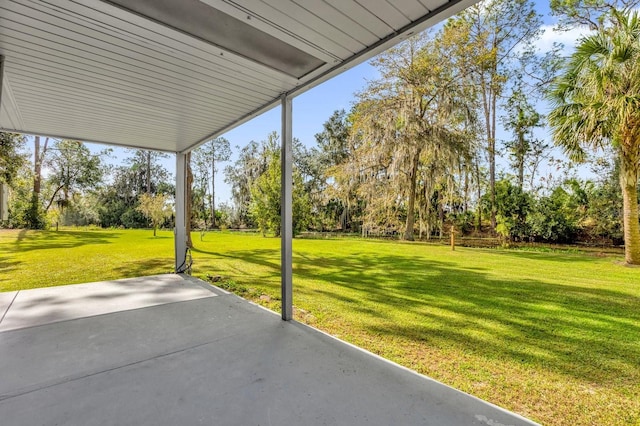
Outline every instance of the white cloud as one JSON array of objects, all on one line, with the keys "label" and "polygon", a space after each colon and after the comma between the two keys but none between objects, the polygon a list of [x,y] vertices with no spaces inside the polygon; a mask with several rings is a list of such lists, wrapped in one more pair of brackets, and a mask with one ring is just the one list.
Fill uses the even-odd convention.
[{"label": "white cloud", "polygon": [[551,51],[555,43],[559,43],[564,46],[562,52],[563,55],[570,55],[580,38],[584,37],[590,33],[590,30],[586,27],[577,27],[567,31],[556,31],[556,25],[543,25],[540,29],[544,30],[539,40],[535,43],[538,50],[541,54]]}]

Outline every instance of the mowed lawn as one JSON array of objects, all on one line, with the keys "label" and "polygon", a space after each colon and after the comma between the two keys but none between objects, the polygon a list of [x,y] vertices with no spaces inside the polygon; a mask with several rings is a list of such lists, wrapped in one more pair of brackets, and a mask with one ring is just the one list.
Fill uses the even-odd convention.
[{"label": "mowed lawn", "polygon": [[[294,240],[294,301],[296,318],[429,376],[547,425],[640,425],[640,269],[621,266],[622,258],[565,252],[546,253],[529,251],[458,248],[453,253],[447,246],[353,239],[302,240]],[[113,230],[79,231],[66,230],[58,232],[0,231],[0,291],[101,280],[169,272],[173,266],[173,242],[171,232],[162,232],[154,239],[151,231],[125,231]],[[200,234],[194,233],[194,276],[221,276],[220,284],[273,309],[279,310],[279,239],[234,233],[207,233],[201,242]]]}]

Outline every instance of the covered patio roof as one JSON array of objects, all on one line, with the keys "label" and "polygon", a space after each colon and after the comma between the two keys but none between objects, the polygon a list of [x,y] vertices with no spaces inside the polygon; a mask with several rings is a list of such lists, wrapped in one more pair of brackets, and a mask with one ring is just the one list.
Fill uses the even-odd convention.
[{"label": "covered patio roof", "polygon": [[175,272],[187,271],[186,182],[187,154],[199,145],[222,134],[280,103],[282,108],[281,153],[281,236],[282,318],[292,319],[292,97],[368,59],[408,37],[453,15],[479,0],[93,0],[0,0],[0,130],[73,139],[176,153],[175,234]]},{"label": "covered patio roof", "polygon": [[277,105],[283,95],[296,95],[366,60],[406,38],[453,15],[477,0],[186,0],[0,0],[0,55],[4,57],[0,111],[0,130],[174,152],[186,152]]}]

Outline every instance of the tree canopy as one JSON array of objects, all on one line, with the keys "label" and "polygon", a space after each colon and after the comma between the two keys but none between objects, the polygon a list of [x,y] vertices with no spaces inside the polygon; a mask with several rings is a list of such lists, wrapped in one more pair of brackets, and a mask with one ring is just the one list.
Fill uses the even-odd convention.
[{"label": "tree canopy", "polygon": [[139,203],[137,210],[143,214],[151,222],[155,238],[157,229],[163,222],[173,214],[173,210],[168,201],[169,201],[168,196],[161,194],[152,195],[148,193],[142,193],[139,197]]},{"label": "tree canopy", "polygon": [[26,162],[26,155],[23,151],[25,144],[25,137],[22,135],[14,133],[0,132],[0,183],[5,183],[11,185],[16,177],[20,169]]}]

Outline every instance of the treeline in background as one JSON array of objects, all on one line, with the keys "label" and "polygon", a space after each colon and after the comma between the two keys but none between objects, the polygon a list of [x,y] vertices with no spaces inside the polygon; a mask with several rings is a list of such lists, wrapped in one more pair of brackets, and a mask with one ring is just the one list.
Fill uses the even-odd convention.
[{"label": "treeline in background", "polygon": [[[542,52],[536,47],[542,35],[542,18],[531,1],[492,0],[479,3],[446,22],[440,29],[413,37],[371,60],[379,75],[356,94],[352,109],[337,111],[327,118],[315,141],[294,141],[294,233],[327,232],[400,238],[406,240],[442,238],[453,231],[460,235],[497,238],[504,242],[595,243],[617,245],[623,243],[623,195],[629,199],[629,184],[621,190],[621,179],[632,180],[637,204],[638,173],[630,175],[628,154],[612,126],[596,140],[588,137],[599,129],[583,130],[592,120],[597,128],[598,114],[610,114],[617,99],[601,99],[598,112],[577,102],[585,96],[578,88],[576,64],[594,58],[585,37],[569,58],[560,44]],[[92,152],[81,142],[2,133],[2,181],[11,188],[9,219],[2,225],[17,228],[43,228],[61,225],[90,225],[128,228],[173,226],[174,179],[162,164],[168,154],[128,149],[126,159],[113,165],[110,151]],[[190,153],[188,178],[192,229],[257,229],[265,235],[280,235],[280,140],[275,132],[241,147],[232,144],[222,137],[209,142]],[[552,2],[551,6],[566,30],[590,21],[591,33],[610,43],[625,44],[621,34],[636,34],[637,16],[629,10],[636,2],[621,1],[622,13],[580,2]],[[221,172],[231,191],[231,199],[216,206],[215,176]],[[638,37],[616,51],[630,55],[624,69],[638,69]],[[640,95],[640,72],[633,71],[625,83]],[[591,93],[598,95],[597,83]]]}]

